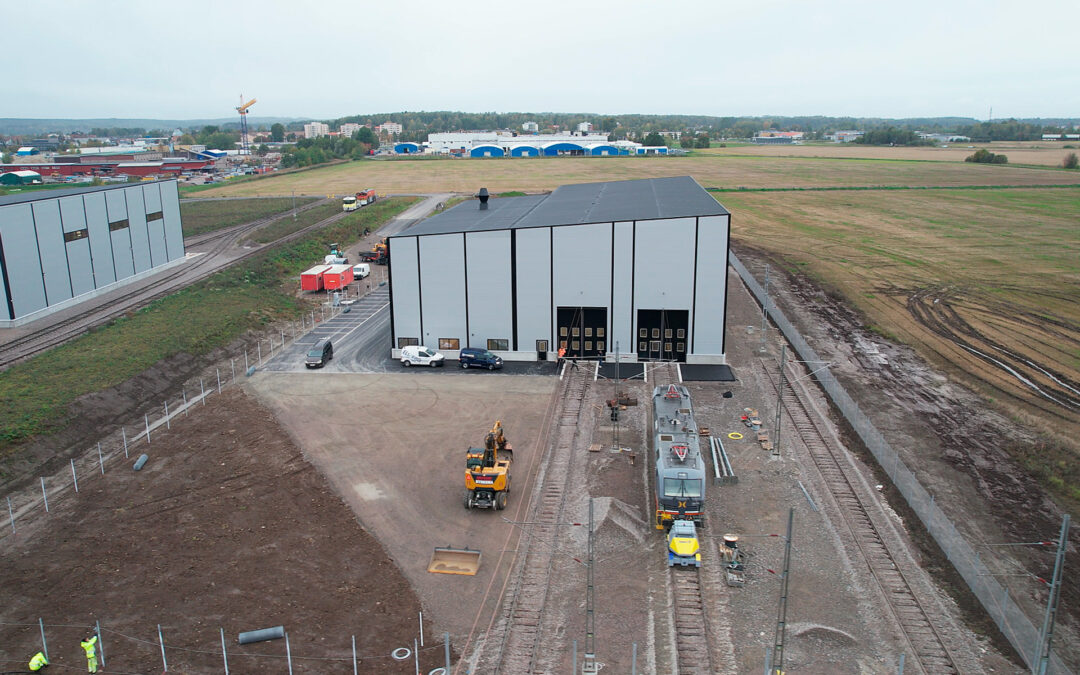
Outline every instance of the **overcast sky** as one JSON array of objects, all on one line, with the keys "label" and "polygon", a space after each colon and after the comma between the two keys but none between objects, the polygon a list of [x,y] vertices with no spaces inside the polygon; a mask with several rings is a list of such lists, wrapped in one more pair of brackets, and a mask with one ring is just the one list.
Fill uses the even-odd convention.
[{"label": "overcast sky", "polygon": [[210,118],[234,115],[241,96],[258,99],[252,115],[322,118],[403,110],[425,110],[704,114],[721,116],[804,115],[895,117],[949,116],[992,117],[1080,117],[1076,0],[910,0],[900,3],[860,1],[596,0],[473,1],[219,0],[0,0],[0,26],[4,27],[0,117],[67,118]]}]

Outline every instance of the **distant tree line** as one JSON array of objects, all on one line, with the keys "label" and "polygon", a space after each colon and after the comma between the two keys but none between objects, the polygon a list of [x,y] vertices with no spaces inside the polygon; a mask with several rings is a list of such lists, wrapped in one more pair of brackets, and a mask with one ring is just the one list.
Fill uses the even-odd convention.
[{"label": "distant tree line", "polygon": [[283,148],[282,153],[281,166],[285,168],[310,166],[324,163],[337,159],[359,159],[368,154],[373,147],[372,143],[363,142],[357,139],[361,135],[359,131],[353,137],[331,136],[325,136],[312,139],[299,139],[295,145]]},{"label": "distant tree line", "polygon": [[980,148],[973,154],[965,158],[965,162],[996,164],[1006,164],[1008,161],[1007,156],[1003,154],[998,154],[990,152],[984,148]]}]

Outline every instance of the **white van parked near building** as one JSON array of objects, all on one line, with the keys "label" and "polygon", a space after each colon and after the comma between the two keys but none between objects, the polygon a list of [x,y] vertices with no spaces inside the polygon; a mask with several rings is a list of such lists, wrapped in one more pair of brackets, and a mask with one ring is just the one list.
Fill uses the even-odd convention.
[{"label": "white van parked near building", "polygon": [[430,349],[424,346],[407,346],[402,349],[400,359],[403,366],[408,367],[412,365],[426,365],[434,367],[443,366],[445,362],[445,356],[438,352]]},{"label": "white van parked near building", "polygon": [[357,280],[365,278],[370,275],[370,264],[366,263],[362,263],[354,265],[353,269],[354,279]]}]

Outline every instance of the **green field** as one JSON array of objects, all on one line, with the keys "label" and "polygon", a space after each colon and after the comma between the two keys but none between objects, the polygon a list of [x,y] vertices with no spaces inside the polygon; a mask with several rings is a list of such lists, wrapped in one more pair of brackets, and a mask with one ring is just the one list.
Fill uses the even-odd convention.
[{"label": "green field", "polygon": [[[293,200],[287,197],[275,198],[208,200],[181,203],[181,214],[184,237],[189,237],[253,221],[271,215],[285,212],[293,207]],[[297,207],[311,202],[315,198],[305,197],[295,201]]]},{"label": "green field", "polygon": [[0,455],[6,454],[21,442],[62,428],[69,423],[69,406],[82,395],[113,387],[144,371],[160,361],[181,355],[198,357],[228,345],[251,330],[257,330],[279,321],[294,321],[306,308],[296,293],[298,274],[325,254],[325,242],[331,240],[347,245],[356,242],[365,224],[386,222],[413,204],[414,199],[392,199],[376,203],[298,241],[269,250],[68,343],[0,372]]}]

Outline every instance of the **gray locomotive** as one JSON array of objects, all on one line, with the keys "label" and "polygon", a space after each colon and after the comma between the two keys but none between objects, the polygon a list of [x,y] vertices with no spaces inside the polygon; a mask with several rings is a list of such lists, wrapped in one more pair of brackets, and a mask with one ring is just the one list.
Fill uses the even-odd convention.
[{"label": "gray locomotive", "polygon": [[689,392],[685,386],[672,384],[655,388],[653,394],[653,438],[655,462],[655,524],[657,529],[668,529],[676,519],[692,520],[700,526],[704,520],[706,469],[700,450],[698,433]]}]

